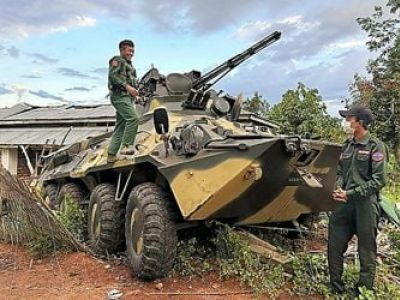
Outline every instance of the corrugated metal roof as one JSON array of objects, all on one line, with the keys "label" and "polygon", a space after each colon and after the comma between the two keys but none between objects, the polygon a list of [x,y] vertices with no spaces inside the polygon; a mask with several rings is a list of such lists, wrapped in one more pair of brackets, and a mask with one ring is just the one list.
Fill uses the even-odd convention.
[{"label": "corrugated metal roof", "polygon": [[[41,120],[71,120],[94,119],[98,119],[100,120],[106,118],[115,117],[115,108],[111,105],[100,105],[96,106],[71,106],[49,107],[33,107],[30,109],[17,112],[13,114],[9,114],[1,117],[1,109],[0,112],[0,125],[2,121],[26,121],[30,120],[34,121]],[[7,110],[11,110],[15,108],[14,106]]]},{"label": "corrugated metal roof", "polygon": [[68,133],[64,144],[69,144],[77,142],[89,137],[92,137],[112,131],[114,127],[73,127],[69,133],[70,128],[66,127],[60,128],[54,128],[43,127],[39,128],[0,128],[0,145],[41,145],[45,144],[48,139],[50,144],[60,145],[67,133]]},{"label": "corrugated metal roof", "polygon": [[31,109],[34,108],[30,105],[25,103],[19,103],[9,108],[0,108],[0,120],[4,119],[13,115],[15,115]]}]

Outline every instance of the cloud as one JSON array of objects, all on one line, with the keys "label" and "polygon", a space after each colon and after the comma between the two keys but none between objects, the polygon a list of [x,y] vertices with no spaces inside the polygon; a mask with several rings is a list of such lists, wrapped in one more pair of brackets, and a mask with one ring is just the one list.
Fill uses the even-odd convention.
[{"label": "cloud", "polygon": [[361,1],[354,0],[349,3],[335,2],[329,2],[319,5],[314,9],[310,9],[299,14],[286,16],[282,18],[275,19],[275,21],[267,22],[259,20],[253,20],[244,24],[237,28],[235,36],[241,39],[250,40],[256,40],[268,34],[273,30],[278,30],[282,32],[282,37],[279,43],[279,49],[272,53],[274,60],[284,62],[291,59],[307,59],[328,50],[336,50],[352,48],[363,46],[365,42],[365,37],[361,31],[355,19],[360,16],[369,15],[372,11],[375,4],[382,4],[383,0],[374,1],[370,0],[361,2]]},{"label": "cloud", "polygon": [[[72,6],[68,0],[43,1],[39,0],[3,0],[0,15],[0,37],[25,37],[33,34],[66,31],[72,28],[79,28],[96,26],[96,18],[103,18],[109,16],[125,21],[135,18],[145,19],[149,25],[158,32],[192,32],[196,34],[205,34],[226,29],[247,20],[254,20],[254,15],[258,15],[261,20],[270,20],[274,22],[278,19],[288,15],[306,15],[305,19],[313,22],[317,19],[324,20],[328,27],[335,32],[335,25],[338,31],[347,32],[349,28],[346,19],[367,15],[372,11],[374,5],[384,5],[386,0],[353,0],[349,2],[341,1],[333,1],[327,2],[311,1],[305,5],[297,1],[281,0],[283,1],[261,0],[233,1],[229,0],[189,0],[185,1],[177,0],[162,1],[154,0],[141,1],[137,0],[128,1],[116,0],[102,1],[76,0]],[[30,9],[20,9],[25,7]]]},{"label": "cloud", "polygon": [[6,51],[8,55],[14,58],[18,58],[20,54],[20,50],[14,46],[11,47],[6,50]]},{"label": "cloud", "polygon": [[42,77],[41,75],[33,74],[26,74],[21,76],[22,78],[37,79],[42,78]]},{"label": "cloud", "polygon": [[30,53],[32,54],[27,54],[30,56],[34,58],[35,58],[34,63],[40,64],[42,63],[46,63],[53,64],[58,62],[60,60],[53,58],[52,58],[43,54],[39,53]]},{"label": "cloud", "polygon": [[102,67],[104,68],[96,68],[90,71],[93,73],[100,75],[106,75],[108,72],[108,68]]},{"label": "cloud", "polygon": [[79,71],[75,70],[71,68],[67,68],[63,67],[62,68],[58,68],[57,71],[59,74],[70,77],[83,78],[93,78],[92,76],[85,74],[84,74]]},{"label": "cloud", "polygon": [[26,93],[27,89],[23,84],[17,83],[12,86],[13,91],[17,94],[17,97],[18,101],[21,101],[24,94]]},{"label": "cloud", "polygon": [[74,87],[66,89],[63,91],[76,91],[80,92],[78,91],[86,92],[90,91],[90,89],[85,87]]},{"label": "cloud", "polygon": [[35,91],[29,90],[29,93],[36,96],[46,99],[61,100],[63,100],[63,98],[58,96],[56,96],[47,92],[43,90]]},{"label": "cloud", "polygon": [[298,82],[302,82],[308,87],[313,88],[317,88],[324,99],[340,99],[347,96],[347,88],[355,73],[365,73],[365,69],[369,56],[368,50],[362,51],[358,49],[354,49],[345,56],[341,57],[333,62],[323,61],[300,69],[290,61],[284,62],[281,61],[265,60],[258,64],[253,64],[249,66],[240,66],[234,75],[230,74],[215,87],[216,90],[221,89],[227,91],[233,95],[236,95],[243,91],[246,95],[250,95],[257,91],[272,104],[280,101],[282,95],[286,90],[296,88]]},{"label": "cloud", "polygon": [[40,71],[34,70],[30,73],[21,75],[22,79],[23,78],[35,79],[42,78],[43,73]]},{"label": "cloud", "polygon": [[9,89],[4,87],[5,86],[0,86],[0,95],[11,94],[13,93],[13,91]]}]

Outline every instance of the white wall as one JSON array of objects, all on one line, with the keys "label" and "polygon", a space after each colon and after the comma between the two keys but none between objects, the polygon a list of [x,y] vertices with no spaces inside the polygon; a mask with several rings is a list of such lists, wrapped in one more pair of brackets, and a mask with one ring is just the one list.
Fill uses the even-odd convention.
[{"label": "white wall", "polygon": [[17,175],[18,160],[18,149],[14,149],[10,148],[11,149],[1,149],[1,162],[2,164],[11,174],[16,175]]}]

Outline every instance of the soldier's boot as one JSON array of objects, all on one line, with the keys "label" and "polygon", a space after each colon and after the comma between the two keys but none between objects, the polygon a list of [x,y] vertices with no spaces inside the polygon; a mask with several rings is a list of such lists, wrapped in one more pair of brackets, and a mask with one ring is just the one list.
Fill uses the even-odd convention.
[{"label": "soldier's boot", "polygon": [[133,155],[137,153],[137,151],[134,147],[133,145],[128,146],[128,145],[122,147],[119,153],[122,155]]},{"label": "soldier's boot", "polygon": [[116,161],[128,159],[129,157],[126,155],[116,155],[108,154],[107,159],[107,163],[115,163]]},{"label": "soldier's boot", "polygon": [[110,163],[114,163],[119,160],[118,156],[116,155],[108,154],[107,158],[107,162]]}]

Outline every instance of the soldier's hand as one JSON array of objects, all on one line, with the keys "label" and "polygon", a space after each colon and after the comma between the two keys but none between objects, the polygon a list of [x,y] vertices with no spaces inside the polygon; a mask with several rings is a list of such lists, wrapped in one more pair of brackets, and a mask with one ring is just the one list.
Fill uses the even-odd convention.
[{"label": "soldier's hand", "polygon": [[133,97],[135,97],[139,95],[138,91],[136,89],[129,85],[127,85],[126,88],[127,92]]},{"label": "soldier's hand", "polygon": [[347,202],[347,194],[345,190],[344,192],[344,190],[340,188],[338,189],[333,192],[333,196],[334,200],[338,201],[339,202]]}]

